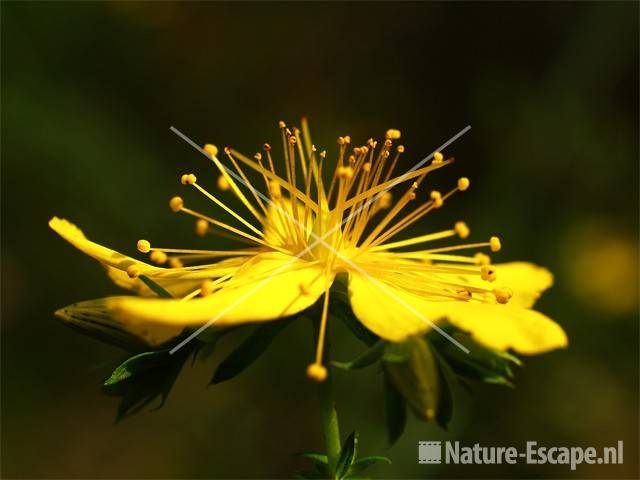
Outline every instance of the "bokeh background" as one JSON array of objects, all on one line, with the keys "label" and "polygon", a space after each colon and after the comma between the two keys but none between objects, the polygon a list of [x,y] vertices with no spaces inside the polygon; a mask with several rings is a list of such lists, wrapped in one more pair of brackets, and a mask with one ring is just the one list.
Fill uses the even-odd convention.
[{"label": "bokeh background", "polygon": [[[168,130],[172,124],[200,143],[231,144],[250,154],[278,139],[277,120],[295,124],[303,114],[310,117],[316,143],[335,153],[337,135],[350,134],[357,144],[392,127],[403,130],[407,168],[468,124],[474,128],[446,151],[459,161],[430,184],[443,189],[463,173],[472,179],[472,189],[423,221],[419,229],[436,229],[465,218],[477,239],[499,232],[505,246],[499,260],[528,259],[554,270],[557,282],[537,307],[559,321],[570,335],[570,349],[526,360],[515,389],[477,385],[472,397],[461,394],[450,432],[412,419],[404,437],[390,450],[385,443],[381,379],[375,368],[350,375],[335,373],[343,432],[360,429],[362,453],[389,455],[395,462],[371,472],[385,478],[479,477],[488,478],[638,478],[638,3],[241,3],[112,3],[2,2],[2,478],[281,478],[302,465],[289,453],[321,448],[315,388],[303,375],[313,350],[309,324],[293,324],[258,363],[236,380],[205,389],[215,364],[235,343],[229,336],[210,362],[185,368],[163,410],[142,413],[114,426],[116,399],[102,395],[98,386],[124,352],[73,332],[53,318],[53,310],[73,302],[117,293],[97,264],[73,249],[47,228],[48,218],[60,214],[79,224],[91,238],[135,255],[135,241],[142,237],[168,245],[213,245],[193,235],[193,222],[168,211],[167,199],[181,192],[178,175],[193,170],[211,186],[216,176],[205,159]],[[417,440],[454,439],[466,444],[523,446],[528,439],[544,445],[607,446],[625,440],[624,466],[579,466],[575,473],[565,466],[418,466]],[[338,324],[332,332],[337,357],[350,358],[361,348]]]}]

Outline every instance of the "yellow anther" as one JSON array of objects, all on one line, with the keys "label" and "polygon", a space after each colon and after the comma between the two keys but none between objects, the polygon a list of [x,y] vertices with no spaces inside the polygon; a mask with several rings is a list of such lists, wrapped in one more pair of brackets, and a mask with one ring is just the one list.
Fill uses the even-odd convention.
[{"label": "yellow anther", "polygon": [[231,147],[229,146],[225,146],[224,149],[223,148],[225,154],[230,155],[231,153]]},{"label": "yellow anther", "polygon": [[170,200],[169,205],[172,211],[176,212],[180,211],[183,207],[184,205],[183,200],[181,197],[175,196]]},{"label": "yellow anther", "polygon": [[369,151],[369,148],[366,146],[362,146],[361,149],[362,153],[366,155]]},{"label": "yellow anther", "polygon": [[465,222],[460,221],[455,223],[454,228],[455,231],[461,239],[464,239],[468,237],[470,233],[470,231],[468,227]]},{"label": "yellow anther", "polygon": [[371,169],[371,163],[369,162],[367,162],[362,165],[362,167],[363,171],[369,173]]},{"label": "yellow anther", "polygon": [[327,369],[322,365],[315,363],[308,365],[306,371],[307,377],[317,382],[324,382],[328,375]]},{"label": "yellow anther", "polygon": [[279,183],[275,181],[270,181],[269,184],[269,191],[272,198],[277,199],[281,198],[282,194],[281,191],[281,187]]},{"label": "yellow anther", "polygon": [[432,199],[434,208],[439,208],[443,205],[443,201],[441,193],[438,191],[432,191],[430,194],[430,198]]},{"label": "yellow anther", "polygon": [[215,289],[216,285],[212,280],[204,280],[201,285],[200,290],[200,296],[205,297],[213,293]]},{"label": "yellow anther", "polygon": [[270,151],[271,149],[271,147],[269,143],[264,143],[263,148],[266,151]]},{"label": "yellow anther", "polygon": [[182,268],[184,265],[182,261],[178,258],[174,257],[172,257],[169,259],[169,263],[170,267],[175,268]]},{"label": "yellow anther", "polygon": [[396,149],[398,153],[403,153],[405,151],[405,147],[402,145],[398,145]]},{"label": "yellow anther", "polygon": [[165,252],[159,251],[152,251],[150,255],[150,260],[155,263],[159,265],[161,265],[167,262],[168,258],[167,254]]},{"label": "yellow anther", "polygon": [[347,167],[338,167],[337,172],[336,172],[338,177],[342,179],[349,179],[353,177],[353,168],[349,166]]},{"label": "yellow anther", "polygon": [[289,143],[292,144],[296,144],[297,142],[297,138],[295,136],[291,136],[289,139]]},{"label": "yellow anther", "polygon": [[211,144],[206,144],[203,149],[207,153],[211,156],[216,156],[218,153],[218,149],[215,145]]},{"label": "yellow anther", "polygon": [[392,145],[392,141],[388,139],[386,141],[385,139],[384,146],[386,147],[390,147]]},{"label": "yellow anther", "polygon": [[501,304],[506,304],[510,300],[513,295],[513,292],[508,288],[496,288],[492,290],[497,302]]},{"label": "yellow anther", "polygon": [[355,147],[353,150],[355,156],[356,154],[356,156],[361,154],[362,150],[361,151],[361,147]]},{"label": "yellow anther", "polygon": [[488,265],[491,263],[490,258],[489,256],[481,252],[477,252],[474,256],[475,263],[479,265]]},{"label": "yellow anther", "polygon": [[317,151],[317,147],[314,145],[313,144],[311,148],[312,152],[316,152]]},{"label": "yellow anther", "polygon": [[343,137],[341,136],[337,138],[337,143],[340,145],[344,145],[345,143],[345,141]]},{"label": "yellow anther", "polygon": [[440,152],[435,152],[434,154],[432,163],[435,164],[439,164],[443,162],[444,158],[442,153]]},{"label": "yellow anther", "polygon": [[351,137],[348,135],[344,137],[343,136],[345,144],[350,144],[351,142]]},{"label": "yellow anther", "polygon": [[410,194],[409,192],[408,199],[411,201],[415,200],[416,196],[416,193],[415,192],[411,192]]},{"label": "yellow anther", "polygon": [[305,295],[309,295],[311,291],[310,292],[310,288],[308,284],[303,282],[299,284],[299,287],[301,294]]},{"label": "yellow anther", "polygon": [[387,209],[391,207],[393,197],[392,196],[391,192],[386,191],[379,199],[379,204],[380,208],[385,209]]},{"label": "yellow anther", "polygon": [[492,252],[497,252],[501,250],[501,243],[499,238],[495,236],[494,236],[490,238],[490,247]]},{"label": "yellow anther", "polygon": [[206,235],[208,231],[209,227],[209,222],[203,219],[199,219],[196,221],[195,230],[197,235],[202,237]]},{"label": "yellow anther", "polygon": [[130,265],[126,270],[127,275],[131,278],[137,278],[140,274],[140,272],[138,268],[134,265]]},{"label": "yellow anther", "polygon": [[181,183],[185,185],[191,185],[197,182],[197,177],[193,174],[185,174],[181,176]]},{"label": "yellow anther", "polygon": [[320,152],[319,155],[321,158],[325,158],[326,156],[326,151],[324,150]]},{"label": "yellow anther", "polygon": [[387,139],[391,139],[393,140],[398,139],[401,137],[401,133],[399,130],[395,129],[388,129],[385,136]]},{"label": "yellow anther", "polygon": [[470,300],[472,297],[472,293],[469,291],[465,289],[461,289],[456,292],[457,293],[458,299],[466,301]]},{"label": "yellow anther", "polygon": [[147,253],[151,250],[151,245],[149,241],[142,239],[137,242],[137,248],[139,252],[143,253]]},{"label": "yellow anther", "polygon": [[496,280],[497,276],[495,268],[490,265],[483,265],[481,268],[481,277],[483,280],[492,282]]},{"label": "yellow anther", "polygon": [[230,187],[229,183],[227,179],[224,175],[220,175],[217,180],[217,188],[222,191],[228,191]]},{"label": "yellow anther", "polygon": [[284,121],[279,121],[278,124],[279,128],[282,129],[286,128],[286,125]]},{"label": "yellow anther", "polygon": [[457,185],[459,190],[462,191],[464,191],[468,189],[470,185],[470,182],[468,178],[467,177],[463,177],[459,179],[458,180]]},{"label": "yellow anther", "polygon": [[254,159],[258,160],[259,162],[262,158],[262,154],[259,152],[258,152],[254,155]]}]

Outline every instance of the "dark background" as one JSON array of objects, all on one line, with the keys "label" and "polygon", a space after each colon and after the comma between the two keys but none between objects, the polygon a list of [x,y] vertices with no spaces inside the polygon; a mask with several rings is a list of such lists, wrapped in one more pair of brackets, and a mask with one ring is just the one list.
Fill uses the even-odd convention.
[{"label": "dark background", "polygon": [[[7,478],[107,478],[284,477],[301,464],[289,453],[321,448],[315,388],[303,375],[313,349],[309,324],[294,324],[246,374],[220,386],[205,388],[215,364],[234,343],[229,337],[211,362],[184,369],[166,406],[114,425],[116,400],[102,395],[98,386],[123,353],[71,331],[54,319],[53,310],[73,302],[118,293],[97,264],[68,246],[46,227],[51,215],[65,216],[81,226],[91,238],[133,255],[137,238],[158,239],[165,246],[211,246],[192,234],[192,222],[170,213],[166,201],[180,190],[178,175],[193,170],[212,186],[215,176],[205,159],[167,129],[173,124],[199,143],[231,144],[250,154],[266,141],[278,142],[277,120],[293,123],[308,114],[317,144],[335,153],[337,135],[350,134],[357,144],[392,127],[403,130],[407,168],[470,123],[473,129],[447,150],[458,162],[433,178],[433,187],[444,190],[458,175],[470,176],[473,188],[421,223],[419,231],[431,231],[465,218],[477,239],[499,232],[505,245],[499,261],[526,259],[551,268],[557,282],[537,306],[564,326],[570,338],[570,349],[527,359],[514,389],[479,385],[472,397],[461,395],[451,432],[412,420],[403,439],[389,451],[385,445],[381,381],[374,369],[348,375],[336,373],[343,434],[359,427],[363,454],[388,454],[395,462],[371,472],[382,477],[544,477],[637,478],[638,466],[638,3],[302,3],[2,3],[2,477]],[[580,466],[574,473],[565,466],[418,466],[416,441],[440,438],[487,445],[523,447],[528,439],[547,445],[604,447],[625,440],[624,466]],[[354,357],[360,347],[335,325],[336,357]]]}]

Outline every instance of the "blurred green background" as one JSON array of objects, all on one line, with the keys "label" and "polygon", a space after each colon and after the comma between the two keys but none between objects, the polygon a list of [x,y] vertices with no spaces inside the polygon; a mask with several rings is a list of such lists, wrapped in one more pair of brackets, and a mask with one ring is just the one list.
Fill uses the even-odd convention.
[{"label": "blurred green background", "polygon": [[[459,175],[470,176],[473,188],[424,221],[418,230],[434,230],[463,218],[477,239],[499,232],[504,244],[499,261],[526,259],[551,268],[557,281],[537,307],[561,323],[570,336],[570,349],[527,359],[514,389],[478,385],[472,397],[461,396],[450,432],[413,420],[398,445],[386,448],[380,375],[373,369],[347,375],[337,371],[338,405],[344,432],[359,428],[363,454],[388,454],[395,462],[371,472],[385,478],[568,478],[638,478],[638,3],[303,3],[2,3],[2,477],[7,478],[285,478],[301,464],[289,453],[321,448],[315,388],[303,375],[313,351],[309,324],[295,324],[279,337],[266,355],[240,378],[205,389],[215,364],[234,344],[230,337],[210,362],[184,369],[165,408],[114,424],[117,400],[103,395],[98,387],[123,352],[75,333],[53,319],[53,310],[73,302],[118,293],[98,265],[62,241],[46,225],[51,215],[65,216],[82,227],[89,237],[132,255],[141,236],[169,246],[212,245],[193,235],[193,222],[169,212],[167,198],[180,192],[179,175],[192,170],[212,186],[216,176],[204,158],[168,130],[172,124],[200,143],[231,144],[248,154],[257,151],[264,141],[278,142],[277,120],[295,124],[302,115],[309,115],[316,143],[334,153],[336,136],[350,134],[357,144],[392,127],[402,129],[406,169],[468,124],[474,128],[446,151],[459,161],[433,179],[432,187],[444,189]],[[443,438],[487,445],[523,447],[528,439],[544,445],[606,446],[625,440],[624,466],[579,466],[575,473],[565,466],[418,466],[417,441]],[[337,357],[350,358],[361,348],[340,325],[332,329]]]}]

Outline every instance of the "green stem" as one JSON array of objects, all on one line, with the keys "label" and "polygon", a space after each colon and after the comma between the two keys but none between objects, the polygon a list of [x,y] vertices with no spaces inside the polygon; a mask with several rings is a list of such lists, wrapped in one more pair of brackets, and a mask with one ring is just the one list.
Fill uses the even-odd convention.
[{"label": "green stem", "polygon": [[325,381],[319,384],[319,392],[325,447],[328,459],[329,468],[331,473],[335,474],[337,464],[341,450],[341,443],[337,413],[335,407],[335,402],[333,396],[332,380],[330,375]]},{"label": "green stem", "polygon": [[[341,450],[341,442],[337,412],[335,408],[335,403],[333,391],[333,382],[330,374],[324,382],[319,383],[318,387],[325,448],[328,459],[329,470],[334,477]],[[328,341],[325,340],[323,356],[325,365],[329,365],[329,348]],[[317,343],[317,339],[320,322],[316,317],[313,322],[314,333],[314,337]]]}]

